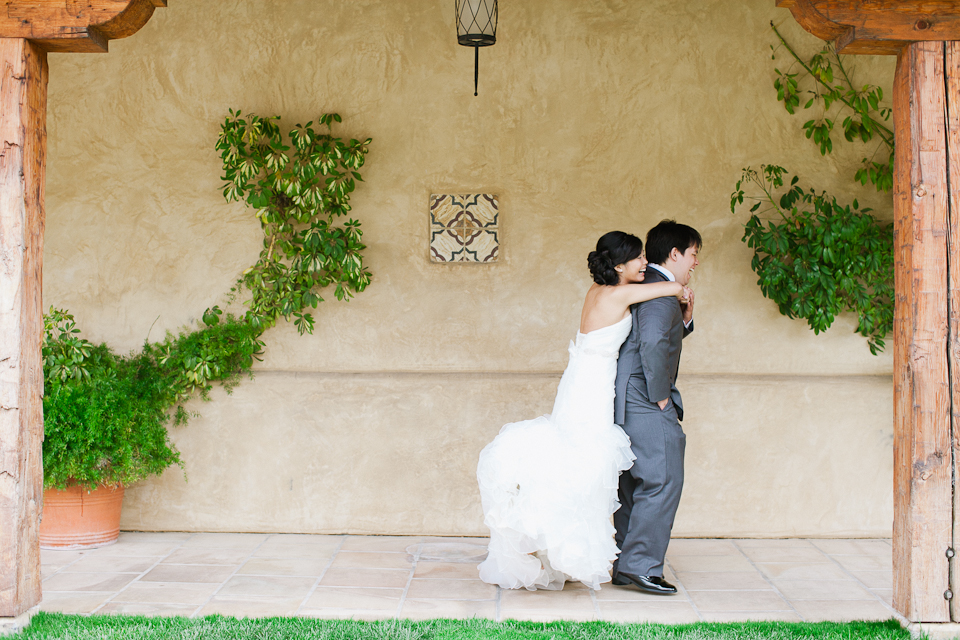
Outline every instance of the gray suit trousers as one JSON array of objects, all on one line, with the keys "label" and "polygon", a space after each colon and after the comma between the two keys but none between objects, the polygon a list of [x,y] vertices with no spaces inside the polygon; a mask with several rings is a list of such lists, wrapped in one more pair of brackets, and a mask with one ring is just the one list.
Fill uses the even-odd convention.
[{"label": "gray suit trousers", "polygon": [[614,515],[617,534],[616,541],[621,552],[614,568],[614,575],[617,571],[640,576],[662,576],[664,559],[681,496],[684,474],[684,456],[686,439],[679,422],[677,412],[672,400],[664,411],[644,398],[631,379],[626,390],[626,416],[622,427],[630,439],[633,452],[637,458],[632,468],[620,475],[619,496],[621,506]]}]

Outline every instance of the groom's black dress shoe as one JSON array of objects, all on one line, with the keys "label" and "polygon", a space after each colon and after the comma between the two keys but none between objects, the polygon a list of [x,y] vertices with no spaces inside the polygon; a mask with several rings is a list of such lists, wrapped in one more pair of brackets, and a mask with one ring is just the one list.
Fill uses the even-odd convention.
[{"label": "groom's black dress shoe", "polygon": [[619,586],[633,585],[645,592],[660,595],[675,595],[677,591],[676,587],[658,576],[636,576],[629,574],[619,572],[612,578],[612,584]]}]

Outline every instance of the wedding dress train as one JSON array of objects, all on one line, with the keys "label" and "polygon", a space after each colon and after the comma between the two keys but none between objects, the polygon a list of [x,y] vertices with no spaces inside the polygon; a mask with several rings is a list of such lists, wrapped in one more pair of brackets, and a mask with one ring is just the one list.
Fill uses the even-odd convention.
[{"label": "wedding dress train", "polygon": [[617,492],[619,472],[631,468],[634,457],[628,436],[613,422],[614,385],[619,348],[631,330],[631,315],[618,323],[586,334],[577,333],[576,341],[570,343],[570,361],[561,379],[552,413],[534,419],[505,425],[493,441],[481,451],[477,473],[486,525],[491,531],[488,558],[478,566],[481,580],[507,588],[562,589],[565,580],[579,581],[594,589],[610,579],[610,570],[617,553],[611,516],[618,507]]}]

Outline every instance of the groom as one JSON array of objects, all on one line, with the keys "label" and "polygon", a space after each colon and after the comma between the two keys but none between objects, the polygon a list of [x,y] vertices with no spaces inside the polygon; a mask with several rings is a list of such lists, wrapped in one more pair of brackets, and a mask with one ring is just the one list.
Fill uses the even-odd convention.
[{"label": "groom", "polygon": [[[664,559],[683,486],[685,437],[680,425],[683,415],[681,396],[676,386],[682,339],[693,330],[693,293],[685,304],[672,297],[660,297],[634,306],[632,331],[621,347],[616,378],[615,421],[629,436],[636,459],[632,468],[620,475],[619,496],[621,506],[614,515],[617,545],[622,551],[614,564],[612,582],[616,585],[633,585],[646,592],[665,595],[677,594],[677,588],[663,579]],[[643,282],[675,281],[687,286],[697,262],[702,240],[695,228],[665,219],[647,233],[646,255],[649,262]]]}]

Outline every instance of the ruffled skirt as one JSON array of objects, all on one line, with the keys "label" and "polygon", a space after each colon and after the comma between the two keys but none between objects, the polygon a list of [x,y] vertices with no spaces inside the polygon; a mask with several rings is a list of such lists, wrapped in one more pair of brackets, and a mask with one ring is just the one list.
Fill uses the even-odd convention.
[{"label": "ruffled skirt", "polygon": [[594,589],[609,581],[612,564],[618,554],[611,517],[619,506],[617,494],[619,472],[631,468],[634,457],[627,435],[613,423],[598,423],[595,413],[589,423],[556,424],[550,415],[504,426],[497,437],[481,451],[477,474],[486,524],[491,534],[488,557],[479,567],[481,580],[505,588],[562,589],[565,580],[579,581]]}]

